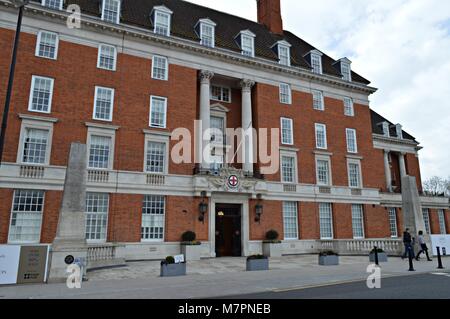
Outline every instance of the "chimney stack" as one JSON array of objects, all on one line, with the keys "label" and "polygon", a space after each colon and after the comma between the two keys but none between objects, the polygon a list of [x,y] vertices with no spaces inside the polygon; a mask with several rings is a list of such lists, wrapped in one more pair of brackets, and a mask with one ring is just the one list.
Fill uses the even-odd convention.
[{"label": "chimney stack", "polygon": [[269,30],[271,32],[277,34],[283,34],[283,25],[282,21],[280,4],[280,0],[257,0],[258,23],[265,25]]}]

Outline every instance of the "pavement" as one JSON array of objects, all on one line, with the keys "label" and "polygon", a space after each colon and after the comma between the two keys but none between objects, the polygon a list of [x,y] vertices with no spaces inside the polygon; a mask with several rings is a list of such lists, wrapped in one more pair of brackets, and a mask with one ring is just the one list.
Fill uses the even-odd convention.
[{"label": "pavement", "polygon": [[[88,273],[89,280],[83,283],[81,289],[70,289],[64,284],[47,284],[6,286],[0,287],[0,299],[134,299],[171,299],[214,298],[284,290],[291,290],[350,282],[365,281],[369,275],[366,271],[370,264],[367,256],[355,257],[340,256],[340,266],[318,266],[317,255],[304,255],[300,256],[286,256],[279,258],[270,258],[270,271],[250,272],[245,272],[245,258],[226,258],[208,259],[187,263],[187,276],[177,277],[159,277],[160,265],[159,261],[137,262],[130,262],[127,267],[93,271]],[[437,260],[428,262],[423,259],[419,262],[414,261],[415,272],[409,272],[408,261],[398,258],[390,257],[389,262],[381,264],[382,279],[394,276],[406,276],[436,272]],[[444,270],[439,272],[450,273],[450,258],[443,258]]]}]

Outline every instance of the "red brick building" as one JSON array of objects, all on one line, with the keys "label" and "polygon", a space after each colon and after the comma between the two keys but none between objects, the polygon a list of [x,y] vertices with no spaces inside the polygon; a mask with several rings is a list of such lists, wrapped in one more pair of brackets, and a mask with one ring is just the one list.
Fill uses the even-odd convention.
[{"label": "red brick building", "polygon": [[[351,62],[346,58],[335,60],[283,28],[279,0],[258,0],[258,23],[179,0],[32,0],[25,10],[3,160],[0,170],[0,243],[51,243],[55,237],[70,144],[77,141],[88,145],[88,171],[86,213],[86,238],[90,244],[117,244],[121,255],[128,259],[153,259],[179,252],[182,232],[193,230],[202,244],[202,256],[247,255],[261,251],[266,232],[273,229],[279,232],[284,254],[306,253],[336,242],[352,243],[400,237],[403,226],[401,177],[409,175],[416,178],[418,189],[422,192],[418,153],[421,148],[415,138],[370,109],[369,96],[376,92],[369,81],[351,70]],[[17,12],[7,0],[0,0],[0,96],[0,102],[4,103]],[[436,234],[450,232],[449,199],[421,196],[426,232]],[[245,140],[244,145],[224,133],[226,128],[256,129],[259,134]],[[180,154],[180,127],[190,133],[191,144],[183,149],[183,162],[175,160],[173,154]],[[243,160],[226,163],[222,150],[232,155],[241,150]],[[73,3],[81,8],[80,25],[76,26],[76,15],[65,10]],[[268,162],[259,153],[271,154],[277,170],[267,173]],[[224,134],[214,133],[201,142],[201,133],[211,126]],[[266,140],[258,130],[269,129],[268,152],[261,142]],[[202,160],[201,155],[208,145],[211,158]],[[195,121],[203,121],[199,132]]]}]

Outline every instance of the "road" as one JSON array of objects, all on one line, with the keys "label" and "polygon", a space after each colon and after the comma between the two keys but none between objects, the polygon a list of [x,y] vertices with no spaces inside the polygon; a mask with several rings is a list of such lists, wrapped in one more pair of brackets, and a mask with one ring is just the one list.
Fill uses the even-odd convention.
[{"label": "road", "polygon": [[381,284],[381,289],[368,289],[365,281],[302,289],[294,289],[269,292],[223,297],[227,299],[450,299],[450,273],[436,273],[424,274],[410,276],[392,277],[382,279]]}]

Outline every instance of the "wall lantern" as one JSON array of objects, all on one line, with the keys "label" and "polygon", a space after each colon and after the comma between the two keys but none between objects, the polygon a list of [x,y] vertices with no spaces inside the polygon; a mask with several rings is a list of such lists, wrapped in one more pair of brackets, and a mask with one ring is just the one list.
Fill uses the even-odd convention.
[{"label": "wall lantern", "polygon": [[199,217],[199,221],[204,223],[205,215],[207,212],[208,208],[208,204],[204,202],[207,194],[206,191],[202,191],[201,194],[202,198],[202,202],[199,205],[199,213],[200,213]]},{"label": "wall lantern", "polygon": [[261,202],[262,200],[262,195],[260,194],[257,195],[258,201],[258,202],[255,206],[255,214],[256,214],[255,218],[255,222],[259,222],[260,224],[261,216],[263,213],[263,206]]}]

